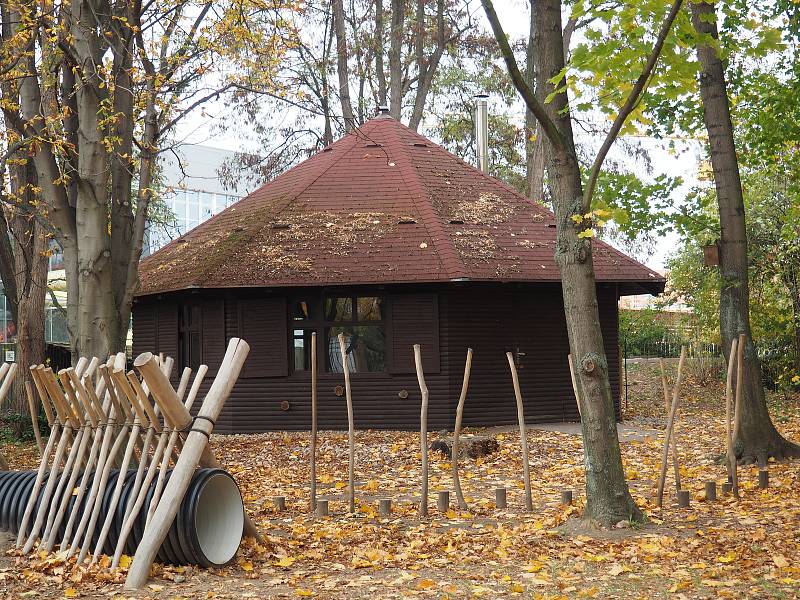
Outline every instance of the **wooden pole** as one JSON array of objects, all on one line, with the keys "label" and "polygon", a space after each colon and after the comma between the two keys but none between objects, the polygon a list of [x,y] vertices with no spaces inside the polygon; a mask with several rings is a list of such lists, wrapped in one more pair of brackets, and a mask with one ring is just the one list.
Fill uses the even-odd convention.
[{"label": "wooden pole", "polygon": [[525,492],[525,500],[526,510],[533,511],[529,463],[528,450],[524,412],[524,408],[513,352],[507,352],[506,356],[510,367],[517,408],[518,421],[520,432],[524,482]]},{"label": "wooden pole", "polygon": [[459,471],[459,439],[462,422],[464,405],[468,389],[473,352],[472,348],[468,348],[466,358],[462,387],[457,406],[451,455],[451,463],[453,483],[458,505],[460,510],[467,510],[468,507],[463,494],[460,482]]},{"label": "wooden pole", "polygon": [[421,394],[420,429],[420,446],[422,463],[421,468],[421,497],[419,509],[419,515],[423,517],[428,516],[428,454],[427,431],[427,418],[429,394],[424,377],[421,354],[421,348],[419,344],[414,344],[413,347],[415,367]]},{"label": "wooden pole", "polygon": [[310,454],[310,501],[309,510],[313,514],[316,509],[317,482],[316,473],[317,420],[317,341],[316,332],[312,332],[311,337],[311,427]]},{"label": "wooden pole", "polygon": [[732,471],[732,489],[735,497],[739,499],[738,480],[738,464],[736,458],[735,444],[738,434],[739,424],[744,383],[744,355],[746,347],[746,336],[740,333],[737,349],[737,361],[735,403],[733,413],[733,424],[731,438],[731,449],[733,454],[730,462]]},{"label": "wooden pole", "polygon": [[[673,434],[673,439],[671,443],[672,449],[673,468],[676,492],[681,489],[681,484],[679,466],[677,447],[678,443],[677,434],[677,423]],[[667,416],[669,415],[670,405],[669,393],[664,360],[660,358],[659,362],[661,373],[661,380],[665,406]]]},{"label": "wooden pole", "polygon": [[188,434],[184,447],[150,524],[146,529],[139,545],[125,583],[125,588],[129,590],[140,589],[146,581],[153,561],[171,526],[197,466],[217,418],[237,379],[249,351],[249,345],[243,340],[232,338],[229,343],[228,350],[217,375],[198,413],[203,418],[195,420],[192,431]]},{"label": "wooden pole", "polygon": [[354,475],[355,451],[354,421],[350,378],[349,367],[344,334],[340,333],[338,339],[342,361],[343,372],[345,383],[346,400],[348,421],[348,440],[349,454],[348,477],[348,496],[349,510],[351,513],[355,512],[355,491],[354,487],[355,481]]},{"label": "wooden pole", "polygon": [[661,464],[660,476],[658,485],[657,500],[657,506],[661,509],[663,502],[663,495],[669,455],[670,441],[673,427],[678,407],[683,365],[686,357],[686,346],[682,346],[676,378],[674,386],[672,405],[670,409]]},{"label": "wooden pole", "polygon": [[8,393],[15,378],[18,367],[17,363],[12,363],[2,378],[2,384],[0,384],[0,405]]},{"label": "wooden pole", "polygon": [[40,455],[41,457],[44,452],[44,445],[39,427],[38,418],[38,407],[34,397],[31,382],[27,379],[24,383],[24,385],[31,417],[32,428]]},{"label": "wooden pole", "polygon": [[580,396],[578,390],[574,367],[571,354],[568,354],[568,360],[571,379],[573,390],[575,396],[577,407],[579,413],[579,417],[583,418],[582,417],[581,405]]},{"label": "wooden pole", "polygon": [[[155,488],[148,509],[146,520],[146,525],[149,523],[160,499],[170,459],[180,436],[180,433],[173,423],[173,430],[169,438],[167,451],[163,455]],[[199,365],[195,378],[184,405],[187,411],[190,411],[208,369],[206,365]],[[185,386],[179,385],[177,396],[179,400],[182,400],[185,392]],[[183,372],[188,382],[189,377],[191,373],[191,369],[187,368]]]},{"label": "wooden pole", "polygon": [[731,344],[731,348],[729,356],[726,381],[725,406],[726,413],[725,417],[726,427],[726,447],[728,476],[731,482],[733,481],[736,461],[733,445],[733,440],[731,420],[731,416],[733,404],[733,384],[734,372],[737,367],[738,361],[738,339],[734,339]]},{"label": "wooden pole", "polygon": [[[164,373],[159,368],[156,358],[152,353],[146,352],[138,356],[134,362],[134,367],[138,369],[158,405],[167,420],[175,424],[177,429],[182,430],[186,429],[192,422],[192,416],[183,404]],[[199,466],[203,468],[222,468],[209,447],[204,447],[201,456]],[[263,539],[248,514],[245,514],[245,521],[244,534],[248,537],[252,537],[261,543]],[[229,343],[223,362],[232,361],[236,348]],[[206,366],[202,364],[198,371],[198,377],[201,369]],[[219,370],[215,383],[219,376]],[[195,383],[199,386],[197,379]]]}]

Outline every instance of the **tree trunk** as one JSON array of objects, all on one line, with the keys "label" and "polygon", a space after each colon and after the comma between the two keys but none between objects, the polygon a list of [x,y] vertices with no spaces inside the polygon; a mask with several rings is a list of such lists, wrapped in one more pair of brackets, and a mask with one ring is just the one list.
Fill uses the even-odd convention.
[{"label": "tree trunk", "polygon": [[769,457],[782,458],[789,456],[800,456],[800,448],[784,439],[778,432],[772,422],[767,409],[759,361],[753,342],[749,316],[748,260],[744,202],[733,133],[723,63],[709,39],[718,40],[717,17],[714,5],[702,1],[690,3],[693,24],[700,36],[697,47],[697,56],[701,65],[700,88],[715,183],[721,230],[720,245],[720,327],[723,350],[728,358],[732,340],[742,334],[746,336],[744,359],[744,386],[739,420],[735,428],[735,450],[740,463],[758,462],[764,465]]},{"label": "tree trunk", "polygon": [[[542,202],[544,194],[545,144],[546,142],[537,119],[531,111],[527,109],[526,114],[525,130],[526,138],[526,195],[531,199]],[[536,4],[533,0],[530,4],[531,16],[528,43],[526,55],[526,79],[529,87],[543,100],[538,93],[539,87],[536,83],[536,58],[538,54],[535,22]]]},{"label": "tree trunk", "polygon": [[339,93],[342,109],[342,113],[346,132],[350,132],[354,130],[355,126],[355,119],[350,96],[348,69],[348,53],[343,0],[333,0],[332,4],[334,25],[337,45],[337,68],[339,87]]},{"label": "tree trunk", "polygon": [[392,4],[389,58],[390,79],[389,84],[390,103],[389,101],[390,114],[393,118],[399,120],[402,113],[403,78],[401,59],[401,51],[403,42],[404,10],[404,0],[392,0]]},{"label": "tree trunk", "polygon": [[387,102],[387,85],[384,67],[384,21],[383,0],[376,0],[375,9],[375,34],[374,38],[375,56],[375,69],[378,86],[378,102],[380,106],[385,106]]},{"label": "tree trunk", "polygon": [[[582,402],[582,420],[587,502],[584,517],[597,525],[609,527],[620,521],[641,520],[642,514],[631,497],[625,478],[616,426],[616,419],[609,378],[608,363],[605,353],[600,325],[590,239],[577,236],[587,225],[577,225],[571,217],[582,212],[583,193],[580,170],[575,151],[567,93],[562,91],[544,106],[548,115],[556,125],[563,139],[563,148],[556,148],[549,144],[547,168],[557,227],[555,259],[560,269],[566,320],[571,353],[575,358],[579,391]],[[550,93],[555,89],[549,79],[563,70],[564,62],[560,0],[543,0],[537,4],[535,16],[536,34],[540,42],[537,71],[542,74],[543,92]]]}]

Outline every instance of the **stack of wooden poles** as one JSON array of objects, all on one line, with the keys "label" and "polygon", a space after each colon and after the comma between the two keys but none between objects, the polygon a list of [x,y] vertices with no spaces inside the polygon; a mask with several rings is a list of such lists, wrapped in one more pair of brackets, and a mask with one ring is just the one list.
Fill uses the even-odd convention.
[{"label": "stack of wooden poles", "polygon": [[[192,378],[192,369],[184,368],[176,390],[169,382],[174,360],[146,353],[139,356],[134,363],[140,375],[126,369],[125,354],[110,356],[107,361],[81,358],[74,367],[55,372],[41,364],[29,367],[35,393],[29,386],[32,414],[37,415],[40,402],[51,429],[18,532],[17,547],[29,554],[39,540],[39,549],[50,552],[58,545],[68,558],[78,553],[77,564],[97,562],[107,542],[115,514],[125,514],[116,539],[111,568],[117,568],[135,521],[146,511],[146,526],[135,556],[150,556],[144,568],[144,580],[180,505],[196,467],[220,467],[207,444],[214,423],[235,382],[250,347],[243,340],[231,339],[224,361],[195,419],[190,412],[209,368],[202,364]],[[259,537],[249,518],[245,519],[245,535]],[[13,371],[2,367],[0,375]],[[121,500],[123,486],[128,494]]]}]

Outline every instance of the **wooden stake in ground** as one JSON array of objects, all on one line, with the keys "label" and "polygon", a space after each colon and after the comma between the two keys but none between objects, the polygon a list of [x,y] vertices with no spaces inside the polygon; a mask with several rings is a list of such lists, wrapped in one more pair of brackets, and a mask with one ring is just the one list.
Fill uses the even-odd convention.
[{"label": "wooden stake in ground", "polygon": [[[673,433],[672,449],[673,467],[676,492],[681,490],[680,474],[679,469],[678,453],[677,448],[678,443],[677,436],[677,424]],[[659,358],[659,362],[661,373],[661,378],[666,414],[669,415],[670,407],[670,401],[664,360]]]},{"label": "wooden stake in ground", "polygon": [[312,332],[311,337],[311,353],[310,357],[311,365],[311,429],[310,452],[310,503],[309,510],[313,514],[316,509],[316,456],[317,434],[317,343],[316,332]]},{"label": "wooden stake in ground", "polygon": [[348,479],[348,496],[349,510],[351,513],[355,512],[354,468],[355,456],[354,422],[349,368],[344,333],[339,333],[338,339],[342,361],[342,366],[345,383],[345,387],[348,421],[348,436],[349,456]]},{"label": "wooden stake in ground", "polygon": [[524,408],[513,352],[507,352],[506,355],[510,367],[517,408],[518,421],[520,432],[521,446],[523,465],[523,471],[525,491],[525,500],[526,510],[533,511],[528,451]]},{"label": "wooden stake in ground", "polygon": [[424,378],[421,355],[421,348],[419,344],[414,344],[413,349],[416,372],[421,393],[420,432],[420,445],[422,464],[421,497],[419,511],[420,516],[428,516],[428,454],[427,431],[427,418],[429,394]]},{"label": "wooden stake in ground", "polygon": [[571,354],[568,354],[568,360],[570,373],[573,390],[575,396],[577,407],[579,413],[579,417],[582,417],[581,405],[580,396],[578,390],[574,367]]},{"label": "wooden stake in ground", "polygon": [[674,388],[672,404],[670,409],[665,437],[657,496],[657,506],[661,509],[663,502],[663,495],[669,455],[670,441],[677,411],[679,400],[679,396],[683,365],[686,357],[686,347],[682,346]]},{"label": "wooden stake in ground", "polygon": [[725,398],[726,447],[727,461],[726,460],[729,480],[732,481],[734,476],[735,462],[735,454],[733,448],[733,439],[731,425],[731,417],[733,401],[733,384],[734,372],[737,366],[737,359],[738,339],[733,339],[731,343],[731,348],[728,361],[727,370]]},{"label": "wooden stake in ground", "polygon": [[125,589],[131,590],[140,589],[145,584],[155,557],[172,525],[196,468],[206,447],[215,422],[237,380],[243,364],[249,352],[249,346],[245,341],[238,338],[232,338],[216,377],[198,412],[199,419],[195,420],[192,429],[188,434],[182,451],[154,515],[139,544],[125,583]]},{"label": "wooden stake in ground", "polygon": [[459,439],[462,422],[463,410],[468,388],[471,369],[473,350],[468,347],[467,352],[462,387],[457,406],[452,447],[451,456],[452,474],[453,482],[458,504],[460,510],[467,510],[468,507],[464,498],[460,483],[458,464],[459,462]]}]

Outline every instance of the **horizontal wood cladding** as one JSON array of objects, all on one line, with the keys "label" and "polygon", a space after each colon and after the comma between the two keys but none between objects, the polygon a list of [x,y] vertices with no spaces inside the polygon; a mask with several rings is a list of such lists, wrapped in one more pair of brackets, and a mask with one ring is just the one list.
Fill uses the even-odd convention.
[{"label": "horizontal wood cladding", "polygon": [[[566,360],[569,350],[560,285],[488,285],[466,283],[448,286],[421,286],[407,290],[365,288],[355,293],[385,295],[391,307],[386,320],[388,357],[407,351],[410,358],[412,343],[422,343],[424,360],[432,355],[426,344],[437,348],[438,365],[425,364],[425,377],[430,391],[429,430],[451,429],[461,385],[467,347],[474,349],[471,381],[463,418],[467,427],[516,424],[516,408],[506,352],[512,352],[517,360],[527,423],[579,420]],[[224,334],[224,342],[237,335],[250,343],[252,352],[245,365],[249,375],[239,377],[215,431],[245,433],[273,430],[301,430],[310,428],[310,372],[291,372],[287,299],[306,292],[302,290],[222,290],[202,292],[223,311],[208,310],[208,319],[213,314],[214,324],[204,322],[204,340],[206,326]],[[351,377],[355,422],[358,429],[417,429],[419,425],[420,393],[415,373],[409,364],[392,365],[392,373],[354,373]],[[619,378],[616,289],[613,285],[599,285],[598,292],[599,311],[615,402],[618,410]],[[320,371],[318,390],[320,429],[346,429],[347,419],[342,375]],[[154,338],[172,339],[168,333],[154,333],[154,314],[171,304],[176,315],[181,294],[153,303],[138,301],[134,309],[134,348],[140,352]],[[209,377],[203,387],[197,407],[213,378]]]},{"label": "horizontal wood cladding", "polygon": [[440,372],[440,345],[438,303],[438,293],[402,293],[390,295],[390,324],[388,333],[391,350],[390,372],[397,374],[408,374],[416,372],[413,354],[413,346],[419,343],[424,373],[431,374]]}]

